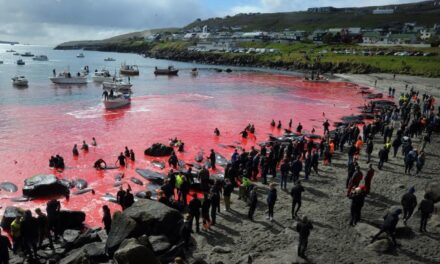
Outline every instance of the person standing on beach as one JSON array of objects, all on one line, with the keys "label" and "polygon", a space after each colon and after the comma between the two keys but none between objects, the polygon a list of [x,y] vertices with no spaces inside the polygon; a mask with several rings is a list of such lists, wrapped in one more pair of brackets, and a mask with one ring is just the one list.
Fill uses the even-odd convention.
[{"label": "person standing on beach", "polygon": [[202,205],[201,212],[202,210],[203,228],[205,230],[206,230],[210,229],[211,219],[210,221],[209,211],[211,204],[211,200],[208,194],[206,192],[204,198]]},{"label": "person standing on beach", "polygon": [[305,253],[307,249],[308,243],[308,238],[310,234],[310,232],[313,228],[313,226],[306,216],[304,216],[302,220],[297,224],[296,229],[296,230],[299,234],[299,238],[298,251],[297,253],[299,257],[305,258]]},{"label": "person standing on beach", "polygon": [[280,181],[281,189],[287,189],[287,179],[289,168],[289,164],[287,159],[285,159],[281,165],[280,168],[280,173],[281,173],[280,177]]},{"label": "person standing on beach", "polygon": [[257,188],[255,185],[252,185],[252,189],[250,193],[249,202],[249,207],[248,216],[249,220],[253,221],[253,216],[256,209],[258,203],[258,199]]},{"label": "person standing on beach", "polygon": [[268,214],[267,219],[268,219],[273,222],[274,208],[277,198],[277,191],[273,182],[269,187],[270,187],[267,198],[268,210]]},{"label": "person standing on beach", "polygon": [[352,201],[350,210],[351,214],[350,226],[354,226],[360,221],[362,208],[364,206],[365,194],[362,187],[357,187],[350,193],[349,197]]},{"label": "person standing on beach", "polygon": [[195,218],[196,228],[196,232],[197,232],[201,231],[199,229],[200,209],[202,208],[202,204],[200,200],[198,198],[197,193],[193,193],[192,198],[192,199],[189,203],[188,207],[188,211],[191,216],[191,228],[192,226],[193,221]]},{"label": "person standing on beach", "polygon": [[366,148],[367,158],[367,162],[366,162],[367,164],[370,163],[371,159],[371,155],[373,151],[374,147],[373,139],[369,138],[367,140]]},{"label": "person standing on beach", "polygon": [[231,210],[230,206],[231,202],[231,195],[234,189],[234,185],[231,182],[229,178],[225,179],[225,184],[223,188],[223,195],[225,206],[225,211],[229,211]]},{"label": "person standing on beach", "polygon": [[364,179],[365,185],[365,193],[367,196],[370,192],[371,186],[371,182],[374,176],[375,172],[375,171],[372,164],[369,165],[369,170],[368,170],[366,175]]},{"label": "person standing on beach", "polygon": [[[298,211],[299,211],[301,207],[302,193],[303,192],[305,191],[303,186],[301,185],[301,181],[297,181],[294,187],[292,187],[290,194],[292,198],[292,209],[291,211],[292,219],[295,219],[298,215]],[[296,208],[296,205],[297,206],[299,207]]]},{"label": "person standing on beach", "polygon": [[12,247],[10,242],[8,238],[5,236],[1,234],[1,229],[0,231],[0,264],[8,264],[9,262],[9,250],[12,250]]},{"label": "person standing on beach", "polygon": [[403,222],[406,226],[406,223],[412,215],[417,205],[417,199],[415,195],[414,196],[415,190],[414,186],[413,188],[412,186],[408,191],[408,192],[403,195],[401,199],[401,204],[403,208]]},{"label": "person standing on beach", "polygon": [[419,210],[421,213],[420,232],[427,232],[426,228],[428,219],[434,211],[434,204],[432,200],[430,200],[428,195],[426,193],[424,198],[421,202],[419,206]]}]

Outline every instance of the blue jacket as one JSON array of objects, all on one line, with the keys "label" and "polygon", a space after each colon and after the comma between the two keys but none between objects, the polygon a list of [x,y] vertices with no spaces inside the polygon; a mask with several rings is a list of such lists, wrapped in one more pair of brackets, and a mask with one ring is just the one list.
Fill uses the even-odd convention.
[{"label": "blue jacket", "polygon": [[271,191],[270,189],[267,197],[267,203],[270,204],[275,204],[275,203],[277,199],[277,191],[276,189],[272,189]]}]

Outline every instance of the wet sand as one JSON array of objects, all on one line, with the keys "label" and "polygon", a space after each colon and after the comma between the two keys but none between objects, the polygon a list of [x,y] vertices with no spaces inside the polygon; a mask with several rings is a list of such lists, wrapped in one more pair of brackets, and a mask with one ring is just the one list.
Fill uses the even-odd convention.
[{"label": "wet sand", "polygon": [[[193,235],[196,246],[191,259],[199,257],[210,263],[307,263],[381,263],[440,263],[440,252],[438,247],[440,243],[440,207],[437,203],[437,213],[428,222],[428,233],[419,233],[420,215],[416,212],[408,222],[408,228],[404,228],[401,219],[398,225],[401,231],[397,239],[399,247],[384,253],[379,253],[374,250],[374,246],[380,247],[386,240],[370,245],[371,238],[377,231],[387,210],[393,206],[399,205],[401,197],[411,185],[415,187],[418,201],[422,200],[426,184],[432,181],[438,181],[438,172],[440,168],[439,156],[440,138],[438,134],[433,134],[432,143],[426,147],[426,163],[422,172],[417,176],[404,175],[403,157],[400,152],[396,158],[391,157],[380,172],[377,168],[378,158],[377,152],[383,143],[383,139],[376,135],[372,161],[376,173],[373,179],[371,194],[367,197],[362,213],[362,221],[355,227],[349,226],[350,210],[350,201],[346,196],[345,186],[347,154],[336,151],[332,166],[324,166],[320,163],[320,176],[312,174],[309,181],[302,181],[306,190],[303,194],[302,208],[299,213],[300,217],[306,215],[313,221],[314,229],[309,237],[308,261],[300,258],[296,255],[298,235],[295,229],[297,221],[291,219],[291,199],[289,193],[278,190],[278,199],[275,209],[274,223],[266,220],[267,209],[266,198],[268,187],[259,183],[259,203],[254,218],[254,222],[247,220],[247,205],[239,199],[236,192],[232,196],[232,203],[233,212],[223,212],[218,216],[217,223],[211,231]],[[378,79],[377,88],[387,93],[390,85],[396,88],[396,95],[405,90],[405,84],[413,85],[422,93],[426,90],[438,97],[440,80],[397,75],[395,81],[390,74],[376,74],[374,75],[339,75],[340,77],[363,85],[374,86],[374,80]],[[359,163],[365,176],[367,168],[365,151],[363,149]],[[414,140],[414,146],[420,145],[420,138]],[[292,183],[288,181],[288,189],[292,188]]]}]

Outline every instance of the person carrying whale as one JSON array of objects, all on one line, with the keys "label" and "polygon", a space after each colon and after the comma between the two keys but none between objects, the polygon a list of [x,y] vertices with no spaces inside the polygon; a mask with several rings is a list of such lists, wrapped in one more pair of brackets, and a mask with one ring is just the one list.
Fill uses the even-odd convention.
[{"label": "person carrying whale", "polygon": [[106,169],[107,165],[105,161],[102,159],[97,159],[99,160],[95,161],[94,166],[95,169],[100,170]]}]

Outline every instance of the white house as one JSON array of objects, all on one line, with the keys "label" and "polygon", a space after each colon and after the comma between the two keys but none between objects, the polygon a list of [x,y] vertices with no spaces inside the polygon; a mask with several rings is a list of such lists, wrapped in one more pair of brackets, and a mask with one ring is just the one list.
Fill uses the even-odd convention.
[{"label": "white house", "polygon": [[394,14],[394,9],[382,9],[378,8],[374,10],[371,12],[374,14]]}]

